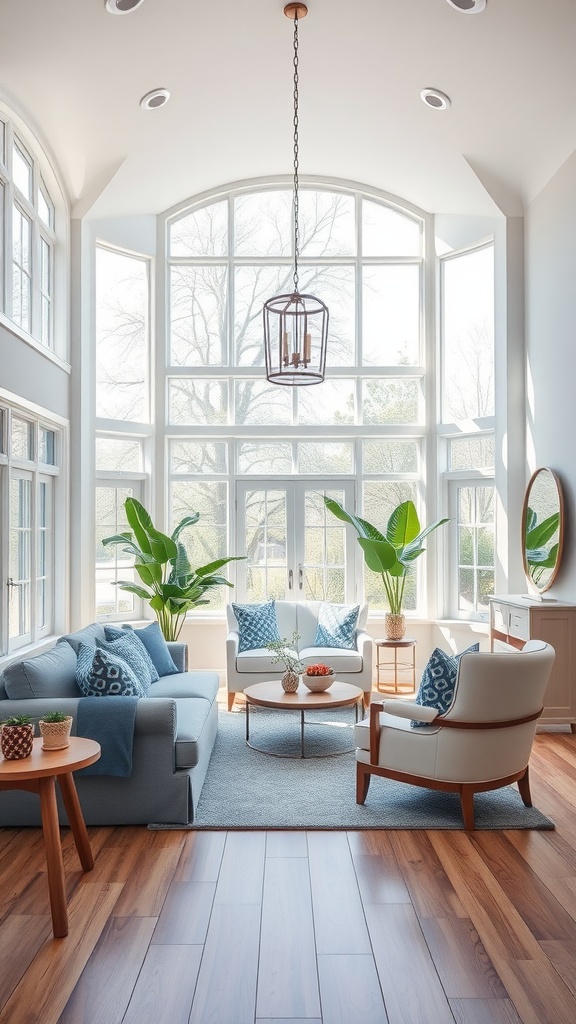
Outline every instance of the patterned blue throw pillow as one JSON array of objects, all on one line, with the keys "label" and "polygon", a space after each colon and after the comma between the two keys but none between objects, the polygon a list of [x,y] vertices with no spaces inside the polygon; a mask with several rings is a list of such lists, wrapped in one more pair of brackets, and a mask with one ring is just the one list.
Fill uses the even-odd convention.
[{"label": "patterned blue throw pillow", "polygon": [[172,674],[178,674],[179,670],[173,659],[158,622],[153,620],[148,626],[135,629],[129,624],[123,624],[122,631],[133,631],[146,649],[160,677]]},{"label": "patterned blue throw pillow", "polygon": [[[428,707],[436,708],[441,715],[448,710],[454,698],[454,690],[458,669],[459,661],[463,654],[478,652],[480,643],[476,643],[457,655],[449,655],[441,649],[436,648],[432,654],[424,670],[415,703]],[[413,728],[426,727],[428,723],[411,720],[410,724]]]},{"label": "patterned blue throw pillow", "polygon": [[107,696],[112,695],[145,697],[146,693],[142,685],[128,665],[124,661],[107,650],[100,648],[93,648],[81,643],[78,651],[76,673],[76,681],[83,696]]},{"label": "patterned blue throw pillow", "polygon": [[274,600],[265,603],[244,605],[232,603],[232,607],[238,624],[239,634],[239,653],[249,650],[265,648],[270,641],[276,641],[281,639],[278,629]]},{"label": "patterned blue throw pillow", "polygon": [[117,655],[128,664],[146,690],[151,683],[159,680],[159,675],[145,646],[133,630],[129,631],[118,627],[105,625],[104,629],[106,641],[97,640],[96,645]]},{"label": "patterned blue throw pillow", "polygon": [[322,603],[319,609],[318,622],[314,646],[327,648],[356,649],[355,637],[359,611],[359,605],[351,606]]}]

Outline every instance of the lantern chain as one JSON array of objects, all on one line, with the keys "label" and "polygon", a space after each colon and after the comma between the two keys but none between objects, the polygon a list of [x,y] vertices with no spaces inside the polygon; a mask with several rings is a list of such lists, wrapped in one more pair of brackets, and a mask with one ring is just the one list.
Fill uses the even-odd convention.
[{"label": "lantern chain", "polygon": [[294,22],[294,54],[293,58],[294,74],[294,89],[293,93],[294,107],[293,121],[294,131],[294,195],[293,199],[294,217],[294,292],[298,293],[298,268],[299,246],[299,179],[298,175],[299,169],[299,139],[298,130],[299,126],[298,109],[298,85],[299,81],[298,68],[299,59],[298,54],[298,11],[296,7]]}]

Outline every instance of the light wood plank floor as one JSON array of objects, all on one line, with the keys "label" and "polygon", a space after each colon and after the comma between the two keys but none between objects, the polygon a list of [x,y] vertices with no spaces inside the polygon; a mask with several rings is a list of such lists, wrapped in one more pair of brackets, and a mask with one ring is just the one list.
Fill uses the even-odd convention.
[{"label": "light wood plank floor", "polygon": [[305,1024],[572,1024],[576,1019],[576,735],[556,732],[536,736],[531,768],[534,803],[557,822],[554,832],[373,831],[369,832],[149,832],[144,828],[90,828],[96,863],[94,871],[83,876],[67,829],[63,840],[71,929],[67,939],[52,939],[41,830],[0,829],[0,1021],[5,1024]]}]

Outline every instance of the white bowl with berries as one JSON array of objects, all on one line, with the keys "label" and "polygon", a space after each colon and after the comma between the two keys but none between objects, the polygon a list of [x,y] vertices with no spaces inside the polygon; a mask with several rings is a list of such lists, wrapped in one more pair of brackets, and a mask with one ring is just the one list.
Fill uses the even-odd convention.
[{"label": "white bowl with berries", "polygon": [[334,669],[322,663],[317,663],[306,667],[302,675],[302,682],[311,692],[321,692],[328,689],[334,681],[335,677]]}]

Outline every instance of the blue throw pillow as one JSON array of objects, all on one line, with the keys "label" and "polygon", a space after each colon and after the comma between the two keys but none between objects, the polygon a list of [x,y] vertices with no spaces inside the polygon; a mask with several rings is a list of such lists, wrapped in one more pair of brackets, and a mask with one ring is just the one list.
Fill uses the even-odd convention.
[{"label": "blue throw pillow", "polygon": [[239,652],[265,648],[270,641],[277,641],[281,639],[278,629],[274,600],[265,603],[244,605],[232,603],[232,607],[238,623],[239,635]]},{"label": "blue throw pillow", "polygon": [[359,611],[359,605],[351,606],[322,603],[319,609],[317,629],[314,643],[315,647],[351,649],[356,649],[355,637]]},{"label": "blue throw pillow", "polygon": [[78,652],[76,672],[76,681],[83,696],[130,696],[145,697],[146,693],[142,685],[131,669],[124,661],[107,650],[100,648],[92,648],[81,643]]},{"label": "blue throw pillow", "polygon": [[[476,643],[457,655],[449,655],[441,649],[436,648],[432,654],[424,670],[415,703],[428,707],[436,708],[441,715],[448,710],[454,698],[454,690],[458,669],[459,661],[463,654],[478,652],[480,643]],[[426,727],[428,723],[411,720],[410,724],[413,728],[420,727]]]},{"label": "blue throw pillow", "polygon": [[134,634],[139,638],[146,649],[160,677],[179,673],[179,669],[174,662],[166,641],[157,621],[153,621],[146,627],[135,629],[128,624],[124,624],[123,630]]},{"label": "blue throw pillow", "polygon": [[[126,662],[147,691],[151,682],[158,680],[158,674],[145,647],[133,632],[126,631],[113,627],[105,627],[106,637],[104,641],[97,639],[96,646],[109,651],[119,657]],[[111,633],[117,634],[114,638]]]}]

